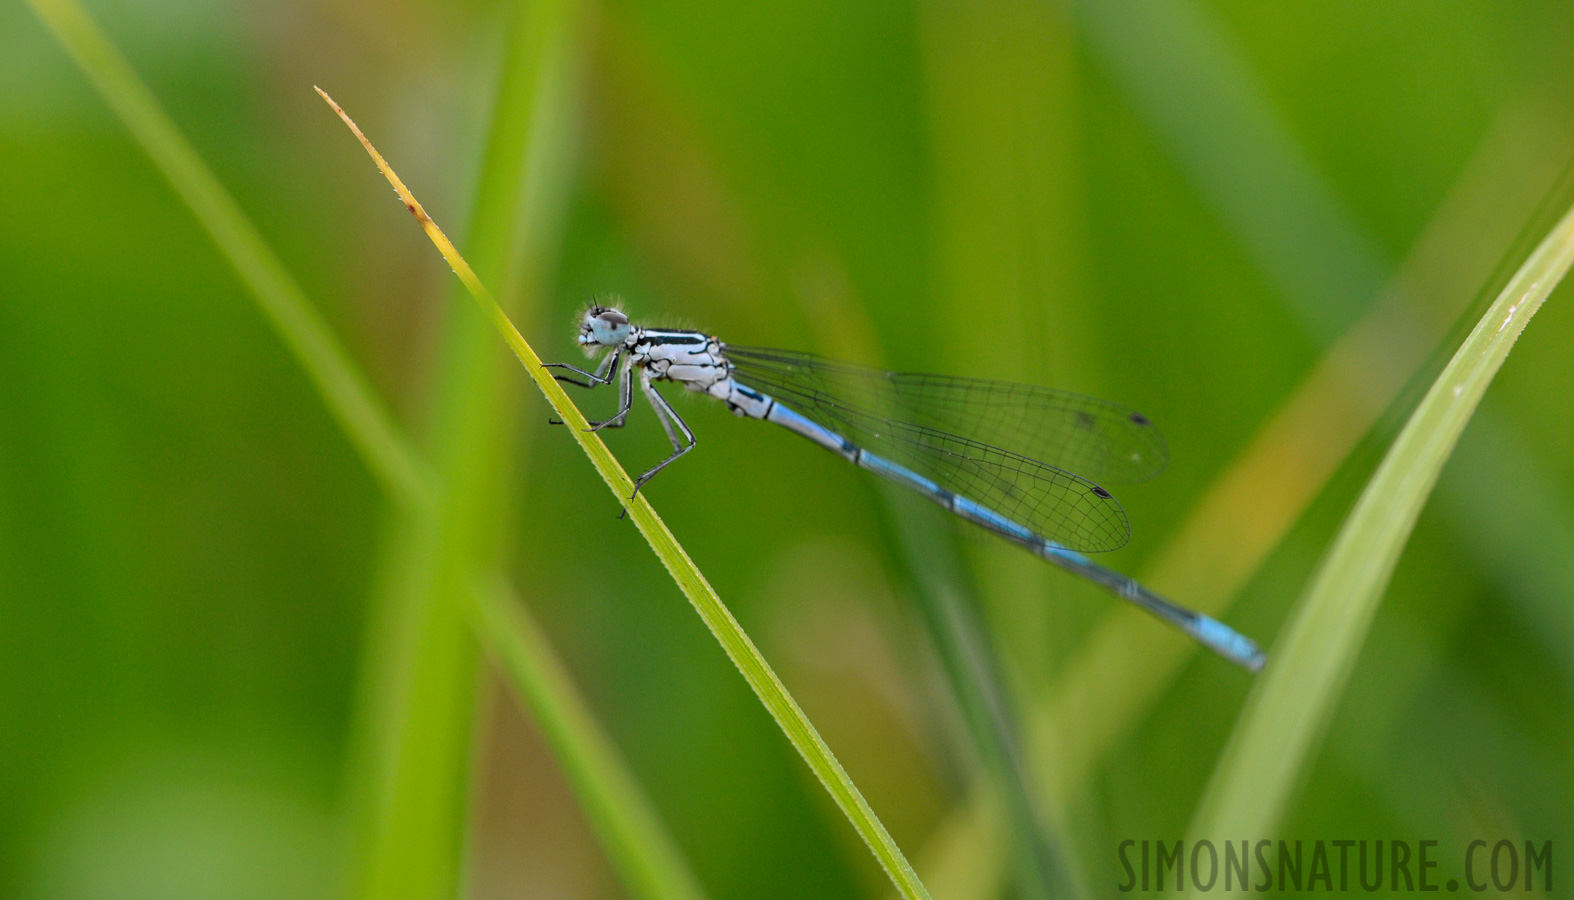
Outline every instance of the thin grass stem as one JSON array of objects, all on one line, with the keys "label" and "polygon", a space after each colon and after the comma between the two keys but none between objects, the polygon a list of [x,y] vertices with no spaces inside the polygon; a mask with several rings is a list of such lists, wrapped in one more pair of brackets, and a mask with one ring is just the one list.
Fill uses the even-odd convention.
[{"label": "thin grass stem", "polygon": [[[475,573],[498,571],[508,508],[520,482],[513,462],[520,439],[516,392],[487,323],[462,301],[443,304],[441,351],[429,393],[435,400],[427,442],[434,466],[447,489],[431,522],[398,529],[386,559],[393,570],[377,580],[390,588],[373,608],[373,635],[385,640],[368,644],[369,660],[389,659],[402,666],[367,672],[359,746],[369,751],[358,813],[359,863],[356,893],[367,898],[451,896],[458,890],[467,826],[479,656],[468,610]],[[571,133],[571,61],[578,34],[578,3],[568,0],[515,4],[510,12],[501,69],[476,185],[467,241],[481,271],[502,287],[516,314],[531,315],[547,287],[562,219]]]},{"label": "thin grass stem", "polygon": [[699,900],[704,896],[698,882],[608,737],[603,733],[543,633],[505,582],[477,582],[472,592],[476,630],[485,637],[560,763],[620,878],[632,895],[657,900]]},{"label": "thin grass stem", "polygon": [[[976,593],[942,518],[909,491],[882,483],[876,487],[884,504],[882,529],[893,550],[906,564],[922,622],[937,653],[952,696],[962,715],[969,740],[982,770],[999,795],[1000,803],[969,803],[1003,811],[1010,821],[1001,831],[1010,841],[1018,888],[1026,900],[1079,896],[1079,885],[1064,873],[1065,863],[1033,798],[1021,749],[1019,720],[1004,683],[996,641],[978,615]],[[841,291],[811,290],[797,292],[819,346],[838,357],[881,366],[883,359],[867,309]]]},{"label": "thin grass stem", "polygon": [[675,581],[776,721],[833,798],[902,895],[910,898],[929,897],[914,870],[805,714],[643,495],[633,495],[633,482],[547,369],[458,251],[355,124],[325,92],[323,98],[353,131],[409,210],[467,288],[589,458]]},{"label": "thin grass stem", "polygon": [[[1140,578],[1212,615],[1221,615],[1409,380],[1424,374],[1428,348],[1443,340],[1444,322],[1458,317],[1471,301],[1472,285],[1486,280],[1501,250],[1533,214],[1561,142],[1528,114],[1508,115],[1484,143],[1372,308],[1331,348],[1202,496]],[[1129,735],[1196,653],[1196,644],[1157,628],[1140,610],[1116,609],[1096,626],[1052,692],[1040,700],[1024,739],[1050,810],[1072,803],[1110,751]],[[953,822],[939,832],[958,842],[977,840],[1000,830],[1000,823]],[[989,855],[983,847],[958,845],[926,850],[925,856],[979,858]],[[990,805],[975,802],[964,808],[974,817],[994,814]]]},{"label": "thin grass stem", "polygon": [[[443,494],[435,474],[372,391],[371,386],[264,239],[98,26],[74,0],[37,0],[32,7],[88,77],[233,266],[293,355],[308,373],[336,421],[387,494],[404,508],[403,528],[431,529]],[[510,635],[501,625],[527,626],[527,621],[495,616],[482,635],[507,659],[509,676],[560,752],[594,748],[573,758],[559,757],[615,867],[633,896],[688,900],[699,895],[684,862],[612,748],[601,735],[538,631]],[[535,672],[537,677],[525,682],[524,672]]]},{"label": "thin grass stem", "polygon": [[28,0],[35,13],[59,41],[216,244],[221,253],[249,289],[263,311],[322,396],[329,410],[383,488],[405,506],[427,507],[433,500],[434,477],[409,440],[404,436],[364,376],[264,238],[194,149],[120,52],[76,0]]},{"label": "thin grass stem", "polygon": [[1384,591],[1421,510],[1471,416],[1524,327],[1574,262],[1574,209],[1570,210],[1527,259],[1465,340],[1407,422],[1360,497],[1270,657],[1271,662],[1254,689],[1200,805],[1190,832],[1197,838],[1268,836],[1282,820],[1298,778],[1324,732],[1350,675]]}]

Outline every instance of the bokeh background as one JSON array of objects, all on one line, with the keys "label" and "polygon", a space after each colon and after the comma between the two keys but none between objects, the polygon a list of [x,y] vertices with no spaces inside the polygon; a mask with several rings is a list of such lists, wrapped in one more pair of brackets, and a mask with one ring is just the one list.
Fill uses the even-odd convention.
[{"label": "bokeh background", "polygon": [[[635,317],[888,366],[1052,384],[1141,408],[1166,432],[1173,461],[1162,479],[1115,489],[1133,521],[1133,541],[1105,561],[1222,616],[1269,647],[1332,534],[1457,321],[1529,224],[1574,152],[1574,4],[1485,2],[778,2],[602,3],[573,8],[550,144],[525,176],[520,229],[501,291],[542,357],[574,361],[573,321],[592,295],[619,293]],[[33,898],[339,897],[359,883],[364,783],[390,727],[375,713],[404,564],[396,515],[291,355],[211,241],[28,7],[0,5],[0,896]],[[505,3],[92,0],[90,9],[255,223],[406,428],[439,456],[446,441],[482,440],[479,530],[711,897],[883,897],[885,877],[739,676],[521,372],[454,291],[451,274],[311,87],[320,83],[347,107],[463,251],[513,10]],[[1473,838],[1574,842],[1574,353],[1574,309],[1556,293],[1508,361],[1425,512],[1282,833],[1307,839],[1440,839],[1449,861]],[[653,484],[648,495],[808,712],[938,896],[1019,897],[1006,839],[987,829],[989,781],[916,596],[931,588],[894,514],[864,476],[803,441],[697,401],[683,403],[700,447]],[[962,601],[981,623],[1067,894],[1114,894],[1119,840],[1181,838],[1251,680],[1038,560],[939,522]],[[616,897],[625,893],[531,717],[492,662],[458,634],[451,729],[429,739],[456,760],[459,892],[472,897]],[[643,407],[610,445],[634,471],[661,457],[666,442]],[[451,359],[468,332],[490,339],[476,404]],[[575,395],[594,414],[612,398]]]}]

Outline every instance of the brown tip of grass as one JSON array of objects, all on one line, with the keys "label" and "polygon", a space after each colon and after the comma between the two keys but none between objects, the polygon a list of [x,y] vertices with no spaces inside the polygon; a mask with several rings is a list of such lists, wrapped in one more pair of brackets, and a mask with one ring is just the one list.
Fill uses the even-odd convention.
[{"label": "brown tip of grass", "polygon": [[390,166],[343,108],[318,86],[314,85],[314,89],[348,127],[370,155],[379,170],[393,187],[406,208],[415,218],[460,278],[472,292],[490,296],[473,271],[435,221],[431,218]]}]

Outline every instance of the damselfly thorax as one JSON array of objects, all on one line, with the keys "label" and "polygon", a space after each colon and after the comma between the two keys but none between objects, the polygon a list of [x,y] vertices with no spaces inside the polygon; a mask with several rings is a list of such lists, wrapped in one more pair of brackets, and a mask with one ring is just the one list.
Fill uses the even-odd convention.
[{"label": "damselfly thorax", "polygon": [[753,392],[741,391],[732,374],[734,366],[726,359],[720,340],[699,331],[651,329],[635,329],[630,338],[628,364],[643,372],[648,372],[651,381],[669,381],[679,384],[692,391],[704,393],[723,401],[739,415],[762,416],[761,405]]}]

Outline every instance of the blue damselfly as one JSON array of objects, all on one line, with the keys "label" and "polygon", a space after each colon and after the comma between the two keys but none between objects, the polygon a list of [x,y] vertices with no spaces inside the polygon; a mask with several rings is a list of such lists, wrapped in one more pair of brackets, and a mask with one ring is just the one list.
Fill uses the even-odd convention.
[{"label": "blue damselfly", "polygon": [[615,415],[591,428],[622,427],[632,407],[635,375],[673,447],[673,453],[635,481],[635,494],[657,473],[695,446],[694,434],[652,383],[668,380],[723,401],[737,415],[772,422],[805,437],[858,466],[918,492],[961,517],[1103,587],[1171,624],[1227,659],[1255,672],[1266,659],[1255,643],[1215,619],[1177,605],[1127,577],[1094,562],[1084,554],[1117,549],[1129,540],[1129,525],[1122,507],[1099,482],[1131,482],[1155,476],[1168,462],[1163,438],[1147,418],[1118,404],[1053,389],[978,379],[887,372],[833,362],[807,353],[728,345],[700,331],[642,328],[617,309],[598,305],[586,310],[577,340],[590,354],[606,354],[593,372],[563,363],[546,364],[573,373],[555,377],[582,387],[617,384],[620,404]]}]

